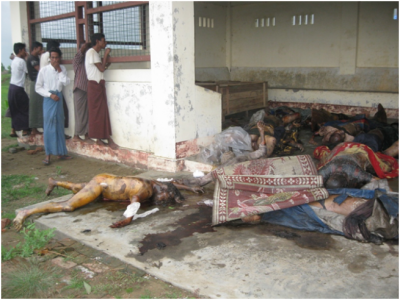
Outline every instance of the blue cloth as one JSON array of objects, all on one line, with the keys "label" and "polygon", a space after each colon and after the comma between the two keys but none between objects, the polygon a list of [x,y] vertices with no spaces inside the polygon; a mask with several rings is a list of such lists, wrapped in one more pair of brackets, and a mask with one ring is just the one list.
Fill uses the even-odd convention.
[{"label": "blue cloth", "polygon": [[49,97],[45,97],[43,103],[44,133],[43,131],[44,138],[44,142],[46,155],[66,155],[68,152],[66,147],[64,129],[64,119],[63,100],[63,96],[61,92],[57,91],[49,91],[53,94],[56,94],[60,99],[57,101],[55,101]]},{"label": "blue cloth", "polygon": [[381,202],[390,216],[394,218],[398,219],[399,211],[399,205],[398,203],[399,199],[398,195],[383,194],[379,193],[378,192],[378,197]]},{"label": "blue cloth", "polygon": [[343,235],[343,233],[335,230],[330,229],[315,213],[311,207],[307,204],[303,204],[303,205],[291,207],[262,214],[262,220],[269,223],[279,225],[285,226],[301,230],[312,231],[318,231],[324,233],[336,234]]},{"label": "blue cloth", "polygon": [[375,195],[375,191],[373,190],[369,190],[350,188],[341,188],[337,189],[327,189],[328,193],[331,195],[335,195],[335,194],[339,195],[334,200],[334,202],[340,205],[341,204],[346,200],[348,196],[354,197],[358,197],[368,199],[373,199]]},{"label": "blue cloth", "polygon": [[360,143],[366,145],[371,148],[374,152],[377,152],[381,150],[383,143],[383,141],[379,139],[379,137],[378,136],[374,134],[365,133],[361,133],[355,137],[353,141],[355,143]]}]

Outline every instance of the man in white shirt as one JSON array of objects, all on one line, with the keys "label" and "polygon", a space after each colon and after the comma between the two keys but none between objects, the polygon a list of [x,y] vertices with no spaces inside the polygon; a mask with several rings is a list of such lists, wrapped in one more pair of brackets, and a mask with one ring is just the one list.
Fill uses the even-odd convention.
[{"label": "man in white shirt", "polygon": [[44,121],[43,132],[46,157],[42,162],[46,165],[50,165],[50,155],[57,155],[60,160],[67,160],[73,158],[67,155],[68,152],[65,144],[64,125],[63,95],[62,92],[63,87],[69,84],[70,80],[67,76],[66,68],[60,64],[62,54],[60,48],[53,48],[49,51],[51,64],[40,70],[36,81],[35,90],[37,93],[44,97],[43,106],[43,117]]},{"label": "man in white shirt", "polygon": [[27,55],[26,49],[26,45],[23,43],[14,43],[14,49],[15,57],[12,61],[11,66],[11,74],[10,85],[8,95],[8,100],[12,123],[12,131],[10,135],[12,138],[17,136],[15,132],[22,130],[22,136],[25,136],[29,134],[29,98],[24,88],[26,75],[27,73],[27,68],[25,59]]},{"label": "man in white shirt", "polygon": [[[49,50],[53,48],[60,48],[60,44],[58,41],[54,40],[48,40],[46,48],[46,52],[42,53],[40,57],[40,69],[41,69],[50,64],[50,54]],[[64,127],[67,128],[69,127],[69,111],[65,101],[63,101],[63,105],[65,121],[64,122]],[[65,135],[66,140],[72,137],[68,135]]]},{"label": "man in white shirt", "polygon": [[[95,33],[91,38],[92,48],[87,51],[85,57],[85,68],[88,79],[87,96],[89,115],[89,126],[88,133],[89,137],[97,139],[96,144],[104,146],[108,146],[113,149],[117,149],[118,146],[111,137],[112,134],[108,108],[104,76],[103,72],[107,69],[110,64],[107,60],[111,49],[105,48],[107,44],[103,33]],[[98,53],[104,48],[105,52],[103,60],[102,61]],[[102,139],[106,139],[108,144],[103,143]]]}]

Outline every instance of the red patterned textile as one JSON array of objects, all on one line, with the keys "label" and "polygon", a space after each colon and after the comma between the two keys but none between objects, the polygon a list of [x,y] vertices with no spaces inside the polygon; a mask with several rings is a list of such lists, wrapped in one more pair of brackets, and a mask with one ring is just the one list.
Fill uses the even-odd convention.
[{"label": "red patterned textile", "polygon": [[399,165],[396,159],[379,152],[375,152],[370,148],[364,144],[349,142],[348,142],[337,145],[331,152],[328,147],[324,146],[317,147],[314,151],[314,157],[320,160],[318,166],[318,170],[330,162],[336,157],[348,155],[355,155],[353,154],[361,155],[370,162],[376,173],[379,178],[395,178],[399,176]]},{"label": "red patterned textile", "polygon": [[322,176],[318,175],[317,170],[310,156],[308,155],[300,155],[296,156],[292,156],[262,159],[245,162],[234,165],[216,169],[212,172],[212,176],[216,179],[216,184],[214,192],[213,225],[219,224],[251,215],[263,213],[270,211],[282,209],[315,201],[326,199],[329,195],[325,188],[323,188],[323,181]]}]

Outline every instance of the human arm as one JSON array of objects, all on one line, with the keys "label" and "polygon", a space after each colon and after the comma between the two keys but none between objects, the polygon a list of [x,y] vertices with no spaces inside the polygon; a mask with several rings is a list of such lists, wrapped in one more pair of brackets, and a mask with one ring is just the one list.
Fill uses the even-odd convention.
[{"label": "human arm", "polygon": [[46,86],[45,85],[46,70],[44,69],[43,69],[39,71],[35,86],[35,91],[40,95],[44,97],[49,97],[55,101],[58,101],[59,99],[60,98],[56,95],[49,92],[50,88]]},{"label": "human arm", "polygon": [[99,62],[95,63],[95,65],[98,69],[100,72],[104,72],[108,67],[111,63],[109,62],[107,62],[109,55],[109,54],[111,51],[111,49],[106,47],[105,52],[102,62]]}]

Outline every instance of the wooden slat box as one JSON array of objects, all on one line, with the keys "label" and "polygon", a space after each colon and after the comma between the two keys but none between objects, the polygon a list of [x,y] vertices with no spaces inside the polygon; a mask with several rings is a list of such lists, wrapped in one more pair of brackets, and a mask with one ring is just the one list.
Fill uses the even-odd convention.
[{"label": "wooden slat box", "polygon": [[196,85],[218,92],[222,94],[222,114],[223,120],[228,115],[240,112],[246,112],[246,117],[249,110],[265,108],[268,100],[268,82],[250,82],[228,81],[218,81],[216,82],[196,82]]}]

